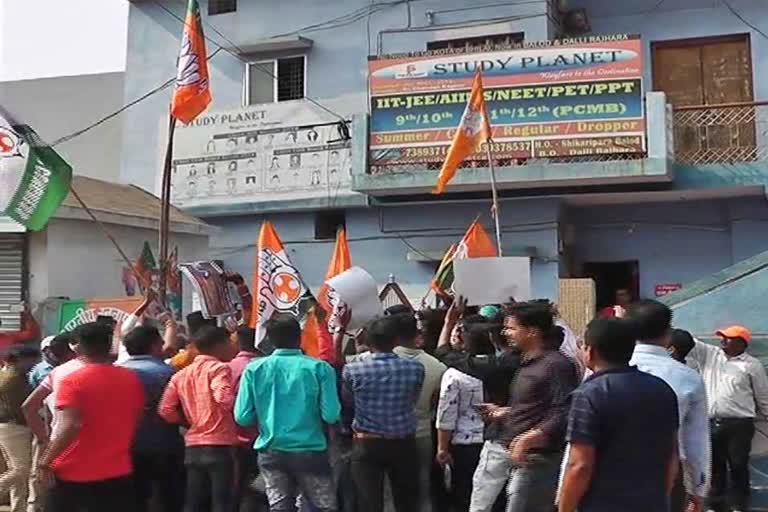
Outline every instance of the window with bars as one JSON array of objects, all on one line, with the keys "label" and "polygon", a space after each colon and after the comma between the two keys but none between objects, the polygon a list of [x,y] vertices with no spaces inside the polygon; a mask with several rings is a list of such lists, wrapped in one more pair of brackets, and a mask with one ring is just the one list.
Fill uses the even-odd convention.
[{"label": "window with bars", "polygon": [[433,41],[427,42],[427,50],[456,49],[464,49],[468,51],[476,48],[501,47],[507,47],[524,42],[524,33],[520,32],[509,33],[445,40]]},{"label": "window with bars", "polygon": [[236,12],[237,8],[237,0],[209,0],[208,7],[208,15],[215,15]]},{"label": "window with bars", "polygon": [[256,62],[248,64],[247,79],[247,88],[246,104],[258,104],[300,99],[305,97],[305,56],[297,56],[266,61]]}]

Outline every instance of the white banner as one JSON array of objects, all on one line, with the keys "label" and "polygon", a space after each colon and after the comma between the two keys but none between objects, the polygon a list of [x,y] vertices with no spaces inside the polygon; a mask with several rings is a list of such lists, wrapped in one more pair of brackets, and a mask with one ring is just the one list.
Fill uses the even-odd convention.
[{"label": "white banner", "polygon": [[177,127],[174,141],[172,185],[172,203],[180,207],[209,206],[309,198],[327,197],[331,201],[340,194],[349,194],[352,161],[350,141],[342,139],[338,126],[339,119],[302,100],[247,107],[238,110],[204,113],[189,125]]}]

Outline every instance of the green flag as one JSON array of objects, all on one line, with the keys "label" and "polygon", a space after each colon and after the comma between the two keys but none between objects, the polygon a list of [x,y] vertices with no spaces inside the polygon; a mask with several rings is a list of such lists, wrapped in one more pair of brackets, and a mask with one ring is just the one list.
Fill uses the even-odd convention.
[{"label": "green flag", "polygon": [[30,230],[37,231],[44,229],[50,218],[56,211],[68,194],[72,176],[72,167],[48,145],[28,126],[14,122],[8,114],[0,108],[0,212],[12,218]]}]

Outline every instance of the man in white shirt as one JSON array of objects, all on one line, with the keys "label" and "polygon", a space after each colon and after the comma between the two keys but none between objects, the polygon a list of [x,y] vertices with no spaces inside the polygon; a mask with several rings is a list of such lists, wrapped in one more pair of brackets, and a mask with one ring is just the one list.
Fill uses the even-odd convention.
[{"label": "man in white shirt", "polygon": [[[630,365],[663,379],[673,390],[677,397],[679,413],[679,445],[684,484],[687,495],[687,502],[692,506],[686,509],[700,512],[709,489],[710,459],[709,424],[705,388],[702,379],[695,371],[672,358],[668,350],[670,344],[672,312],[668,307],[654,300],[642,300],[629,307],[626,316],[635,323],[638,340]],[[673,508],[671,512],[681,512]]]},{"label": "man in white shirt", "polygon": [[[755,430],[754,422],[758,414],[762,417],[768,416],[768,377],[762,364],[755,358],[746,353],[746,349],[752,338],[751,332],[743,326],[735,325],[715,333],[722,339],[719,347],[697,341],[687,358],[690,365],[699,370],[703,378],[708,396],[712,446],[712,486],[710,494],[710,507],[717,512],[728,510],[741,511],[749,510],[750,483],[749,476],[749,459],[752,438]],[[727,484],[730,479],[730,490]],[[729,500],[731,508],[727,508]]]}]

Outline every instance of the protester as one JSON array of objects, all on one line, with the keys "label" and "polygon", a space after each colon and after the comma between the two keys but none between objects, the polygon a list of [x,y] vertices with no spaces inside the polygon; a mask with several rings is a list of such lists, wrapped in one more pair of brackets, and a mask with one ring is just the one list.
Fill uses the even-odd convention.
[{"label": "protester", "polygon": [[[41,445],[47,444],[51,433],[56,426],[58,414],[55,406],[57,392],[62,379],[86,366],[83,358],[77,356],[76,350],[65,350],[63,344],[69,344],[76,349],[79,341],[79,337],[72,335],[58,335],[52,346],[60,346],[59,352],[61,364],[55,367],[32,392],[21,407],[28,425]],[[45,419],[40,413],[43,407],[47,407],[48,413]]]},{"label": "protester", "polygon": [[31,347],[15,346],[10,349],[5,361],[5,366],[0,372],[0,449],[5,460],[6,470],[0,477],[0,493],[10,492],[11,512],[26,512],[28,503],[29,483],[32,462],[32,434],[21,411],[21,406],[31,391],[27,376],[28,371],[39,361],[40,354],[38,350]]},{"label": "protester", "polygon": [[707,400],[703,381],[695,371],[674,360],[667,350],[670,344],[672,312],[668,307],[654,300],[646,299],[631,305],[627,310],[627,319],[632,322],[636,331],[637,343],[630,364],[665,381],[676,392],[679,414],[679,450],[686,496],[683,500],[677,496],[679,492],[674,492],[672,512],[677,512],[684,506],[700,512],[704,499],[708,494],[710,467],[710,449],[707,410]]},{"label": "protester", "polygon": [[[485,323],[486,318],[479,315],[464,316],[465,302],[460,296],[451,304],[446,315],[438,346],[434,354],[450,368],[455,368],[482,381],[485,387],[487,401],[499,405],[506,405],[508,398],[510,385],[520,366],[520,356],[519,351],[501,339],[501,326]],[[494,327],[491,331],[491,338],[496,347],[495,353],[491,355],[470,355],[464,349],[464,333],[475,324],[481,324]]]},{"label": "protester", "polygon": [[[255,510],[257,498],[251,490],[251,485],[258,474],[258,467],[256,453],[252,447],[258,434],[258,427],[237,427],[238,441],[237,451],[238,469],[238,482],[234,499],[235,503],[240,504],[240,508],[245,511]],[[228,363],[232,372],[233,388],[236,396],[239,392],[242,374],[247,366],[254,360],[263,355],[255,346],[255,330],[246,326],[240,326],[231,336],[237,343],[239,351],[233,359]]]},{"label": "protester", "polygon": [[[74,343],[74,337],[69,333],[63,333],[56,336],[50,336],[41,342],[41,348],[43,360],[33,367],[27,376],[32,390],[36,389],[55,368],[77,356],[69,346]],[[38,462],[43,450],[43,446],[37,436],[33,435],[32,442],[32,466],[29,481],[28,512],[42,512],[44,501],[44,487],[38,476]],[[42,405],[38,411],[39,421],[46,427],[50,424],[51,416],[50,411]]]},{"label": "protester", "polygon": [[30,343],[34,343],[40,340],[41,333],[40,326],[30,311],[28,305],[25,302],[23,311],[21,315],[21,327],[19,331],[4,331],[0,332],[0,348],[5,349],[15,345]]},{"label": "protester", "polygon": [[296,499],[300,493],[310,507],[321,512],[336,511],[336,497],[327,449],[328,445],[323,429],[324,425],[337,423],[340,418],[340,406],[334,369],[325,362],[305,356],[301,350],[301,327],[294,317],[287,315],[274,315],[266,325],[266,335],[275,349],[268,357],[261,358],[249,364],[243,373],[235,407],[235,420],[244,427],[259,426],[259,435],[253,447],[258,453],[258,464],[265,481],[270,508],[273,512],[294,510]]},{"label": "protester", "polygon": [[692,335],[688,331],[681,329],[673,329],[671,334],[669,351],[672,358],[681,363],[686,365],[686,358],[695,345],[695,341]]},{"label": "protester", "polygon": [[416,346],[421,344],[419,331],[414,313],[410,311],[393,316],[399,321],[398,345],[392,351],[401,358],[418,362],[424,367],[424,379],[415,409],[417,420],[417,426],[415,437],[419,454],[420,476],[419,486],[422,493],[421,497],[420,512],[428,512],[432,510],[432,503],[430,494],[431,480],[431,471],[434,459],[434,445],[432,433],[436,408],[440,390],[441,380],[448,367],[435,358]]},{"label": "protester", "polygon": [[153,494],[164,512],[180,512],[183,507],[184,468],[183,461],[183,442],[177,426],[168,423],[159,417],[157,409],[164,390],[174,373],[173,369],[162,361],[164,339],[155,327],[141,326],[135,328],[126,335],[123,341],[128,357],[119,365],[136,373],[142,384],[144,392],[144,415],[134,438],[132,450],[134,473],[135,494],[138,512],[148,511]]},{"label": "protester", "polygon": [[213,512],[231,512],[233,505],[235,470],[235,448],[237,444],[237,433],[233,415],[234,396],[231,369],[222,361],[230,357],[230,345],[227,332],[222,328],[205,326],[195,334],[196,348],[199,352],[190,365],[174,375],[166,388],[158,408],[159,415],[167,422],[181,425],[187,428],[185,436],[185,463],[187,471],[187,483],[185,510],[191,512],[209,509]]},{"label": "protester", "polygon": [[487,403],[481,410],[487,420],[500,426],[500,432],[491,440],[485,442],[473,480],[473,489],[470,512],[489,512],[503,487],[507,487],[507,512],[536,512],[551,509],[554,503],[557,481],[564,443],[569,404],[569,395],[576,386],[576,371],[574,366],[559,350],[563,334],[561,329],[555,326],[551,307],[545,304],[529,302],[515,304],[509,307],[505,321],[505,335],[522,353],[521,366],[513,384],[507,408]]},{"label": "protester", "polygon": [[749,463],[751,443],[755,430],[754,422],[757,416],[764,417],[768,416],[768,377],[762,364],[754,357],[745,352],[752,339],[751,330],[739,325],[735,325],[716,332],[721,339],[719,347],[697,341],[687,357],[702,375],[707,393],[712,445],[712,483],[708,506],[716,512],[730,510],[742,512],[750,510],[750,486]]},{"label": "protester", "polygon": [[558,507],[559,512],[643,512],[668,510],[668,497],[678,472],[677,441],[678,415],[676,397],[673,390],[662,380],[628,365],[635,347],[634,333],[628,321],[614,318],[599,318],[589,323],[582,346],[583,360],[594,373],[573,393],[567,435],[569,446]]},{"label": "protester", "polygon": [[[438,440],[436,459],[441,466],[451,467],[450,504],[452,512],[468,512],[472,491],[472,478],[478,463],[484,440],[484,424],[477,407],[485,401],[482,381],[455,368],[450,368],[444,373],[441,384],[436,423]],[[471,326],[465,336],[465,350],[470,357],[494,355],[495,349],[491,341],[491,333],[487,324],[476,324]]]},{"label": "protester", "polygon": [[371,356],[362,361],[351,363],[344,367],[342,392],[354,403],[354,451],[352,457],[352,473],[357,488],[360,511],[371,512],[381,512],[383,508],[383,483],[385,475],[389,476],[396,512],[415,512],[419,510],[419,501],[414,497],[421,496],[419,486],[419,456],[415,439],[417,424],[415,409],[424,379],[424,366],[416,361],[402,358],[393,353],[394,346],[398,342],[399,320],[393,317],[385,317],[372,321],[367,330],[367,342],[372,352]]},{"label": "protester", "polygon": [[54,472],[55,482],[49,493],[46,512],[101,512],[105,510],[117,512],[131,512],[136,511],[132,478],[131,445],[144,405],[142,386],[137,376],[132,371],[111,365],[111,330],[103,324],[91,323],[78,327],[76,334],[82,368],[61,379],[56,392],[57,426],[54,430],[50,443],[40,460],[41,470]]},{"label": "protester", "polygon": [[633,301],[633,296],[632,292],[629,288],[624,287],[616,289],[614,303],[615,304],[604,307],[598,312],[597,316],[602,318],[609,317],[621,317],[626,309]]}]

